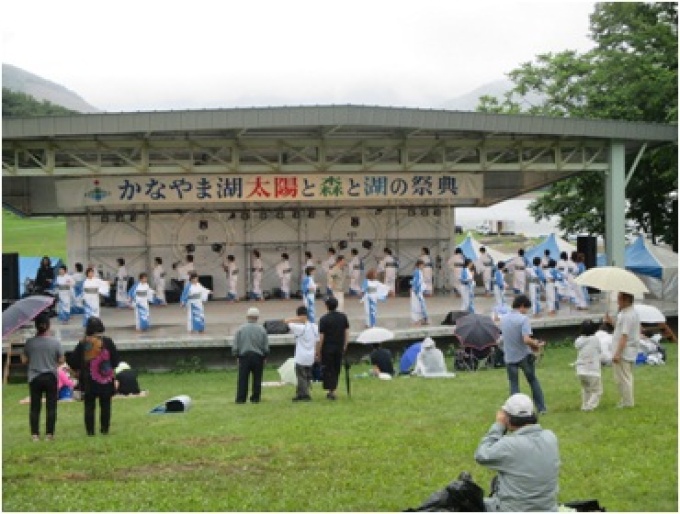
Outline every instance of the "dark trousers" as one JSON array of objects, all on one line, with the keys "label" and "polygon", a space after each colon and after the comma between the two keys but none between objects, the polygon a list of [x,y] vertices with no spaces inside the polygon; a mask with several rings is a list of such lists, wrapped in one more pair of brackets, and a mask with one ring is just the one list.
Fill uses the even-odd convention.
[{"label": "dark trousers", "polygon": [[96,400],[99,399],[100,415],[100,431],[103,433],[108,433],[110,427],[112,394],[108,393],[99,394],[89,393],[85,393],[84,398],[84,419],[86,430],[89,435],[93,435],[95,431],[95,420]]},{"label": "dark trousers", "polygon": [[333,391],[337,389],[339,375],[341,371],[343,354],[343,346],[339,345],[338,346],[328,347],[325,344],[322,350],[321,361],[323,368],[323,389],[330,391]]},{"label": "dark trousers", "polygon": [[249,397],[251,402],[256,403],[260,401],[262,380],[265,358],[261,355],[254,352],[248,352],[238,357],[238,377],[236,399],[236,403],[245,403],[248,395],[248,385],[249,377],[252,376],[252,395]]},{"label": "dark trousers", "polygon": [[297,383],[296,396],[299,398],[310,397],[310,389],[312,378],[312,366],[306,366],[296,363],[295,368]]},{"label": "dark trousers", "polygon": [[510,386],[510,395],[515,394],[520,392],[519,387],[519,368],[523,371],[525,377],[530,386],[534,402],[539,412],[546,410],[542,389],[535,372],[535,363],[536,359],[533,354],[529,354],[517,363],[506,363],[506,368]]},{"label": "dark trousers", "polygon": [[32,435],[39,435],[39,425],[42,403],[43,392],[46,397],[46,434],[54,434],[56,422],[58,393],[57,386],[57,376],[53,373],[43,373],[34,378],[29,384],[30,396],[30,413],[29,415],[30,427]]}]

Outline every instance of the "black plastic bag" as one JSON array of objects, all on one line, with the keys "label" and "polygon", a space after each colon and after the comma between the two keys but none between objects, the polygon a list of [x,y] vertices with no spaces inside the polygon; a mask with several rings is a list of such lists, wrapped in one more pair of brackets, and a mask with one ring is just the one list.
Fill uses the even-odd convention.
[{"label": "black plastic bag", "polygon": [[434,493],[421,505],[414,509],[407,509],[406,512],[484,512],[484,492],[480,486],[475,483],[469,473],[463,471],[456,480],[452,482],[443,489]]}]

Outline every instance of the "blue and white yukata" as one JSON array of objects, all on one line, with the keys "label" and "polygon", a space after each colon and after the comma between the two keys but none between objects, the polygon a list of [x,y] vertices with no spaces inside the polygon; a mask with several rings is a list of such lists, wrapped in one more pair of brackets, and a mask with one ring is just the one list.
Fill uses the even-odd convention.
[{"label": "blue and white yukata", "polygon": [[411,283],[411,318],[414,323],[422,323],[424,324],[428,322],[428,317],[424,295],[424,279],[422,270],[417,267],[414,271]]},{"label": "blue and white yukata", "polygon": [[364,279],[362,286],[363,296],[360,302],[364,303],[365,315],[365,321],[367,328],[375,327],[377,323],[377,302],[380,300],[384,301],[389,293],[388,287],[376,280],[372,280]]},{"label": "blue and white yukata", "polygon": [[505,283],[503,273],[500,269],[494,268],[492,284],[492,287],[495,299],[495,307],[499,308],[505,305],[504,295],[506,286]]},{"label": "blue and white yukata", "polygon": [[155,288],[154,294],[153,303],[157,305],[166,305],[165,291],[166,279],[165,281],[166,274],[161,264],[159,264],[154,267],[153,272],[153,281]]},{"label": "blue and white yukata", "polygon": [[330,255],[327,259],[322,262],[322,268],[325,276],[326,284],[326,296],[332,296],[332,292],[329,284],[330,280],[330,271],[335,265],[337,260],[335,255]]},{"label": "blue and white yukata", "polygon": [[563,276],[556,268],[548,268],[546,271],[546,308],[549,313],[559,311],[559,303],[557,295],[558,286],[565,280]]},{"label": "blue and white yukata", "polygon": [[100,294],[104,296],[108,297],[110,292],[110,285],[107,281],[97,278],[87,278],[83,283],[83,293],[82,297],[84,313],[83,314],[83,326],[86,326],[87,322],[90,317],[100,317]]},{"label": "blue and white yukata", "polygon": [[526,273],[529,284],[529,297],[532,303],[532,313],[538,316],[541,312],[541,307],[540,296],[541,290],[546,280],[542,269],[540,265],[527,268]]},{"label": "blue and white yukata", "polygon": [[462,305],[461,310],[473,313],[475,312],[474,299],[474,293],[475,283],[474,274],[469,269],[464,267],[461,272],[460,277]]},{"label": "blue and white yukata", "polygon": [[357,296],[360,294],[361,286],[361,272],[363,267],[361,260],[357,254],[350,260],[349,265],[350,275],[349,296]]},{"label": "blue and white yukata", "polygon": [[84,314],[83,301],[83,285],[85,278],[82,272],[77,272],[71,275],[74,282],[72,289],[71,300],[71,314]]},{"label": "blue and white yukata", "polygon": [[228,290],[226,298],[229,301],[234,301],[238,300],[238,293],[237,289],[238,279],[239,270],[236,262],[230,262],[225,265],[225,267],[227,278],[227,286]]},{"label": "blue and white yukata", "polygon": [[70,319],[71,313],[71,304],[73,293],[74,280],[70,275],[66,274],[62,275],[58,275],[55,280],[58,297],[57,310],[58,319],[63,323],[67,323]]},{"label": "blue and white yukata", "polygon": [[117,279],[116,288],[116,300],[117,306],[123,308],[127,308],[129,304],[128,301],[128,274],[125,266],[120,266],[116,275]]},{"label": "blue and white yukata", "polygon": [[307,318],[312,323],[316,323],[315,310],[315,303],[317,287],[312,276],[310,275],[304,277],[301,285],[301,289],[305,305],[307,309]]},{"label": "blue and white yukata", "polygon": [[290,299],[290,286],[292,271],[290,264],[288,260],[283,260],[278,263],[276,267],[277,275],[279,276],[281,285],[281,293],[283,299]]},{"label": "blue and white yukata", "polygon": [[133,303],[135,315],[135,321],[136,329],[142,331],[150,329],[150,315],[149,304],[153,301],[154,291],[148,283],[143,283],[138,281],[133,286],[129,292],[129,298]]},{"label": "blue and white yukata", "polygon": [[180,298],[180,302],[182,306],[186,306],[187,310],[187,330],[190,332],[197,332],[202,333],[205,329],[205,314],[203,302],[208,300],[211,291],[199,283],[187,282]]}]

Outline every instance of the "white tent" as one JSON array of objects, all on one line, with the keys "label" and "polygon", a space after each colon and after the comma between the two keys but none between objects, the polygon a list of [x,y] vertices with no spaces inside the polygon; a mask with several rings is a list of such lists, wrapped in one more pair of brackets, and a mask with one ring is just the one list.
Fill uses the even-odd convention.
[{"label": "white tent", "polygon": [[678,254],[662,247],[654,245],[641,235],[637,240],[626,248],[625,257],[625,267],[637,275],[646,285],[652,297],[669,301],[676,301],[678,296]]}]

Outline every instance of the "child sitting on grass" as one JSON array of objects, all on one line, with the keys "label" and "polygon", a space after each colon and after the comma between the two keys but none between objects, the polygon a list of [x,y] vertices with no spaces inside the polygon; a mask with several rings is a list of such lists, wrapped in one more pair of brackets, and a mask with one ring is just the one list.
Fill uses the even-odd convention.
[{"label": "child sitting on grass", "polygon": [[592,411],[597,407],[603,391],[601,377],[601,370],[600,355],[601,351],[599,338],[595,334],[598,328],[596,324],[590,320],[586,320],[581,324],[580,335],[575,342],[575,346],[578,351],[577,360],[575,364],[577,375],[581,383],[582,397],[581,411]]}]

